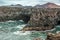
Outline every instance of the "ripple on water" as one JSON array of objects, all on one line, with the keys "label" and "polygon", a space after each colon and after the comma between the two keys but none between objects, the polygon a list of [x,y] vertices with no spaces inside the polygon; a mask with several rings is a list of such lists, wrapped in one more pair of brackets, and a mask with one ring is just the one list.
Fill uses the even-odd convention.
[{"label": "ripple on water", "polygon": [[[35,31],[36,32],[29,31],[23,32],[18,30],[20,30],[26,25],[22,20],[20,21],[11,21],[0,23],[0,40],[32,40],[33,38],[40,37],[43,39],[47,38],[46,37],[46,33],[39,32]],[[55,29],[58,29],[59,28],[60,31],[60,27],[59,27]],[[2,29],[3,31],[4,32],[1,31]],[[52,30],[51,29],[51,31],[52,31]]]}]

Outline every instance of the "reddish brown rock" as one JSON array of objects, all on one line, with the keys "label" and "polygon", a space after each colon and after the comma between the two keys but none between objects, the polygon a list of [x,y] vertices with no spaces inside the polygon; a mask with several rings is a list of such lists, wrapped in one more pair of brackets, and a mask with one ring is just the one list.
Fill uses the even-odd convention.
[{"label": "reddish brown rock", "polygon": [[48,3],[41,5],[36,5],[35,8],[60,8],[60,6],[53,3],[48,2]]},{"label": "reddish brown rock", "polygon": [[60,33],[52,34],[54,33],[48,33],[47,38],[46,40],[60,40]]},{"label": "reddish brown rock", "polygon": [[32,40],[43,40],[40,38],[35,38]]}]

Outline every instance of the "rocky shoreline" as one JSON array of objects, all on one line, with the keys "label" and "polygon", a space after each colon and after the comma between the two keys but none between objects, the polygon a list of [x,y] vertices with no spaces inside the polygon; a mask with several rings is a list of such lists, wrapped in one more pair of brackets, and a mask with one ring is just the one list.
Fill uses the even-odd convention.
[{"label": "rocky shoreline", "polygon": [[28,25],[27,25],[21,30],[29,31],[33,31],[33,30],[37,31],[41,31],[50,30],[54,28],[55,28],[55,26],[60,24],[60,20],[59,15],[60,17],[60,11],[58,9],[58,12],[56,8],[55,10],[53,9],[37,9],[31,12],[33,13],[31,16],[29,22],[28,20]]},{"label": "rocky shoreline", "polygon": [[[60,40],[60,32],[56,33],[49,33],[51,32],[47,33],[47,38],[45,40]],[[34,38],[33,40],[43,40],[42,38],[36,37],[38,38]]]},{"label": "rocky shoreline", "polygon": [[23,28],[22,31],[45,31],[48,30],[46,31],[51,30],[54,28],[48,27],[50,28],[46,27],[45,28],[43,27],[33,27],[35,28],[31,27],[25,27],[27,28]]},{"label": "rocky shoreline", "polygon": [[[28,24],[22,30],[24,30],[27,31],[28,30],[28,31],[33,31],[34,29],[35,31],[45,31],[45,30],[50,30],[56,27],[55,26],[60,24],[60,9],[59,8],[34,8],[34,7],[31,7],[31,8],[24,8],[24,7],[22,8],[22,7],[8,7],[6,6],[5,8],[4,6],[0,7],[0,22],[3,22],[3,21],[8,21],[8,20],[23,20],[26,23]],[[29,25],[28,25],[29,24]]]},{"label": "rocky shoreline", "polygon": [[48,33],[47,35],[47,39],[45,40],[60,40],[60,32],[58,33],[53,34],[55,33]]}]

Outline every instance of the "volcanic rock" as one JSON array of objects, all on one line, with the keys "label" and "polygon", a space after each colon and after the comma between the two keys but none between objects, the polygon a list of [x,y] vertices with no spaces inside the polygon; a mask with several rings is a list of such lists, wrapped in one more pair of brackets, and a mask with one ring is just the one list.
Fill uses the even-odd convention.
[{"label": "volcanic rock", "polygon": [[58,21],[59,23],[60,19],[60,16],[59,18],[60,14],[60,11],[56,9],[41,9],[43,10],[39,9],[35,9],[37,10],[32,11],[32,14],[29,21],[28,20],[28,25],[27,25],[21,30],[32,31],[30,30],[41,31],[50,30],[54,28],[56,28],[54,27],[60,23],[57,24]]},{"label": "volcanic rock", "polygon": [[47,38],[46,40],[60,40],[60,33],[55,33],[57,34],[52,33],[48,33]]},{"label": "volcanic rock", "polygon": [[37,8],[60,8],[60,6],[57,5],[53,3],[48,2],[48,3],[41,5],[37,5],[33,7]]},{"label": "volcanic rock", "polygon": [[35,38],[32,40],[43,40],[40,38]]}]

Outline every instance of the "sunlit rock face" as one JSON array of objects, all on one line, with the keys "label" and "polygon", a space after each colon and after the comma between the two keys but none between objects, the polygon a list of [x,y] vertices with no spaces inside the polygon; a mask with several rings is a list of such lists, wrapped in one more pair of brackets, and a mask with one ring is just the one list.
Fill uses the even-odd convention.
[{"label": "sunlit rock face", "polygon": [[[32,10],[32,14],[30,18],[30,21],[28,21],[28,25],[24,28],[23,27],[23,31],[25,28],[26,32],[28,30],[32,31],[31,30],[41,31],[50,30],[54,28],[54,27],[59,24],[59,21],[57,20],[60,20],[60,16],[59,18],[60,14],[59,16],[60,12],[59,11],[60,9],[47,9],[49,8],[45,9],[42,8],[38,9],[34,9]],[[57,23],[58,21],[58,24]]]}]

